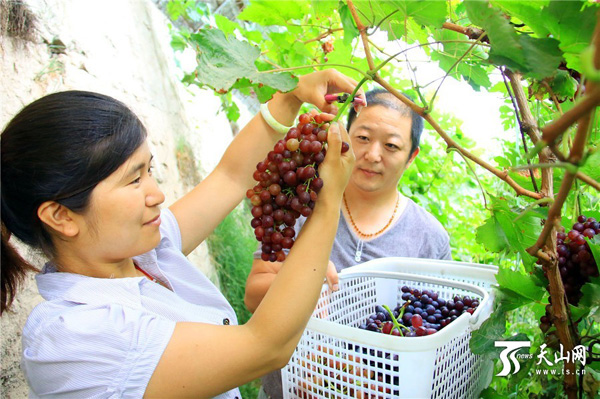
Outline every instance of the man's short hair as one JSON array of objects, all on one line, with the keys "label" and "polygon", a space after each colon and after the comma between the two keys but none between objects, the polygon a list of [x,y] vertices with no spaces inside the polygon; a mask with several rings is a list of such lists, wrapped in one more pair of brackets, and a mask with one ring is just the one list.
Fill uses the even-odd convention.
[{"label": "man's short hair", "polygon": [[[369,91],[366,94],[366,98],[368,106],[380,105],[389,109],[397,110],[402,117],[411,117],[411,146],[410,157],[414,153],[419,146],[420,142],[420,138],[424,127],[423,118],[418,114],[386,90],[381,88],[377,88]],[[348,132],[357,115],[353,107],[351,107],[348,118],[347,125]],[[414,100],[412,98],[404,93],[401,93],[412,101]]]}]

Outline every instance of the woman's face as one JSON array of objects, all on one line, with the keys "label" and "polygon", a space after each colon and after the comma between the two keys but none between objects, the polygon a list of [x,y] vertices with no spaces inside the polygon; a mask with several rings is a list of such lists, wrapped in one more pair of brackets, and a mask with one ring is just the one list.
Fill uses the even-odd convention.
[{"label": "woman's face", "polygon": [[410,117],[398,116],[400,111],[377,105],[364,108],[351,125],[349,133],[356,158],[356,163],[349,183],[366,192],[374,192],[390,190],[395,190],[402,175],[419,151],[417,151],[411,155],[411,129],[412,121]]},{"label": "woman's face", "polygon": [[83,231],[89,241],[89,249],[95,253],[89,254],[102,261],[109,262],[117,261],[144,253],[156,247],[160,240],[159,228],[160,224],[160,204],[166,199],[151,174],[151,163],[152,157],[147,142],[144,142],[125,163],[107,178],[99,183],[92,192],[89,211],[85,213],[84,218],[86,222]]}]

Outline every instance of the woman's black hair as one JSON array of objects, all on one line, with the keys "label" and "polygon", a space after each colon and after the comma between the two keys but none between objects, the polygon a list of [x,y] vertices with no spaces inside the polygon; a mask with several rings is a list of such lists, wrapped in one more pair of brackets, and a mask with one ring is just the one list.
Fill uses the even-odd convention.
[{"label": "woman's black hair", "polygon": [[145,141],[146,131],[142,123],[130,109],[119,101],[105,95],[82,91],[66,91],[48,95],[32,103],[19,112],[8,124],[0,137],[1,145],[1,212],[2,230],[1,313],[9,307],[26,272],[35,268],[27,263],[7,241],[12,234],[29,246],[40,250],[52,257],[54,248],[51,236],[37,215],[38,206],[47,201],[55,201],[75,212],[83,212],[88,207],[91,193],[94,187],[120,167]]},{"label": "woman's black hair", "polygon": [[[368,106],[374,106],[379,105],[391,109],[397,110],[402,117],[410,117],[412,121],[411,126],[411,149],[409,157],[414,153],[419,146],[420,140],[424,125],[422,117],[414,111],[404,104],[385,89],[378,88],[368,91],[366,94],[366,98]],[[357,116],[356,112],[352,106],[348,116],[347,127],[347,131],[349,131],[352,124]],[[413,101],[411,97],[403,93],[403,95]]]}]

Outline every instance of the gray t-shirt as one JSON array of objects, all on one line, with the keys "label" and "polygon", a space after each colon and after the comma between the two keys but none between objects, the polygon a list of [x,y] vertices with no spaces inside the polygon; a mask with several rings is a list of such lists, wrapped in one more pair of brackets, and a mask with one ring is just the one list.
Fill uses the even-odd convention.
[{"label": "gray t-shirt", "polygon": [[[340,211],[340,219],[330,258],[335,265],[338,272],[346,268],[374,259],[385,257],[407,257],[450,260],[451,254],[448,235],[439,221],[423,208],[410,199],[409,199],[403,212],[398,219],[385,233],[371,240],[364,241],[356,236]],[[269,399],[282,399],[282,384],[280,371],[276,371],[262,377],[262,386]],[[301,217],[295,225],[296,233],[300,231],[306,219]],[[254,254],[255,258],[260,258],[260,249]]]}]

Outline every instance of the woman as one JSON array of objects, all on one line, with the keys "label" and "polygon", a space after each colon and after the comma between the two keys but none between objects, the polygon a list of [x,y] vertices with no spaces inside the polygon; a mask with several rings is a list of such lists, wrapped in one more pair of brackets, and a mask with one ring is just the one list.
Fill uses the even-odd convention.
[{"label": "woman", "polygon": [[233,309],[212,283],[184,258],[198,246],[239,202],[252,184],[252,170],[279,138],[277,121],[290,126],[303,102],[310,102],[326,113],[337,111],[323,99],[326,93],[353,92],[356,82],[330,69],[303,76],[294,92],[275,94],[266,111],[252,119],[230,145],[216,169],[188,194],[161,212],[159,207],[165,198],[151,175],[152,158],[141,121],[125,106],[112,98],[89,92],[66,92],[49,95],[25,107],[8,125],[1,136],[2,198],[2,311],[9,305],[26,271],[32,269],[7,243],[11,233],[29,246],[41,249],[50,260],[36,278],[39,290],[46,301],[37,306],[29,317],[23,332],[23,365],[32,397],[122,398],[241,397],[236,387],[286,365],[313,310],[322,284],[337,224],[341,198],[355,159],[351,150],[341,155],[341,140],[349,141],[344,128],[336,124],[331,125],[327,155],[319,170],[325,183],[311,217],[268,294],[247,324],[238,327]]}]

